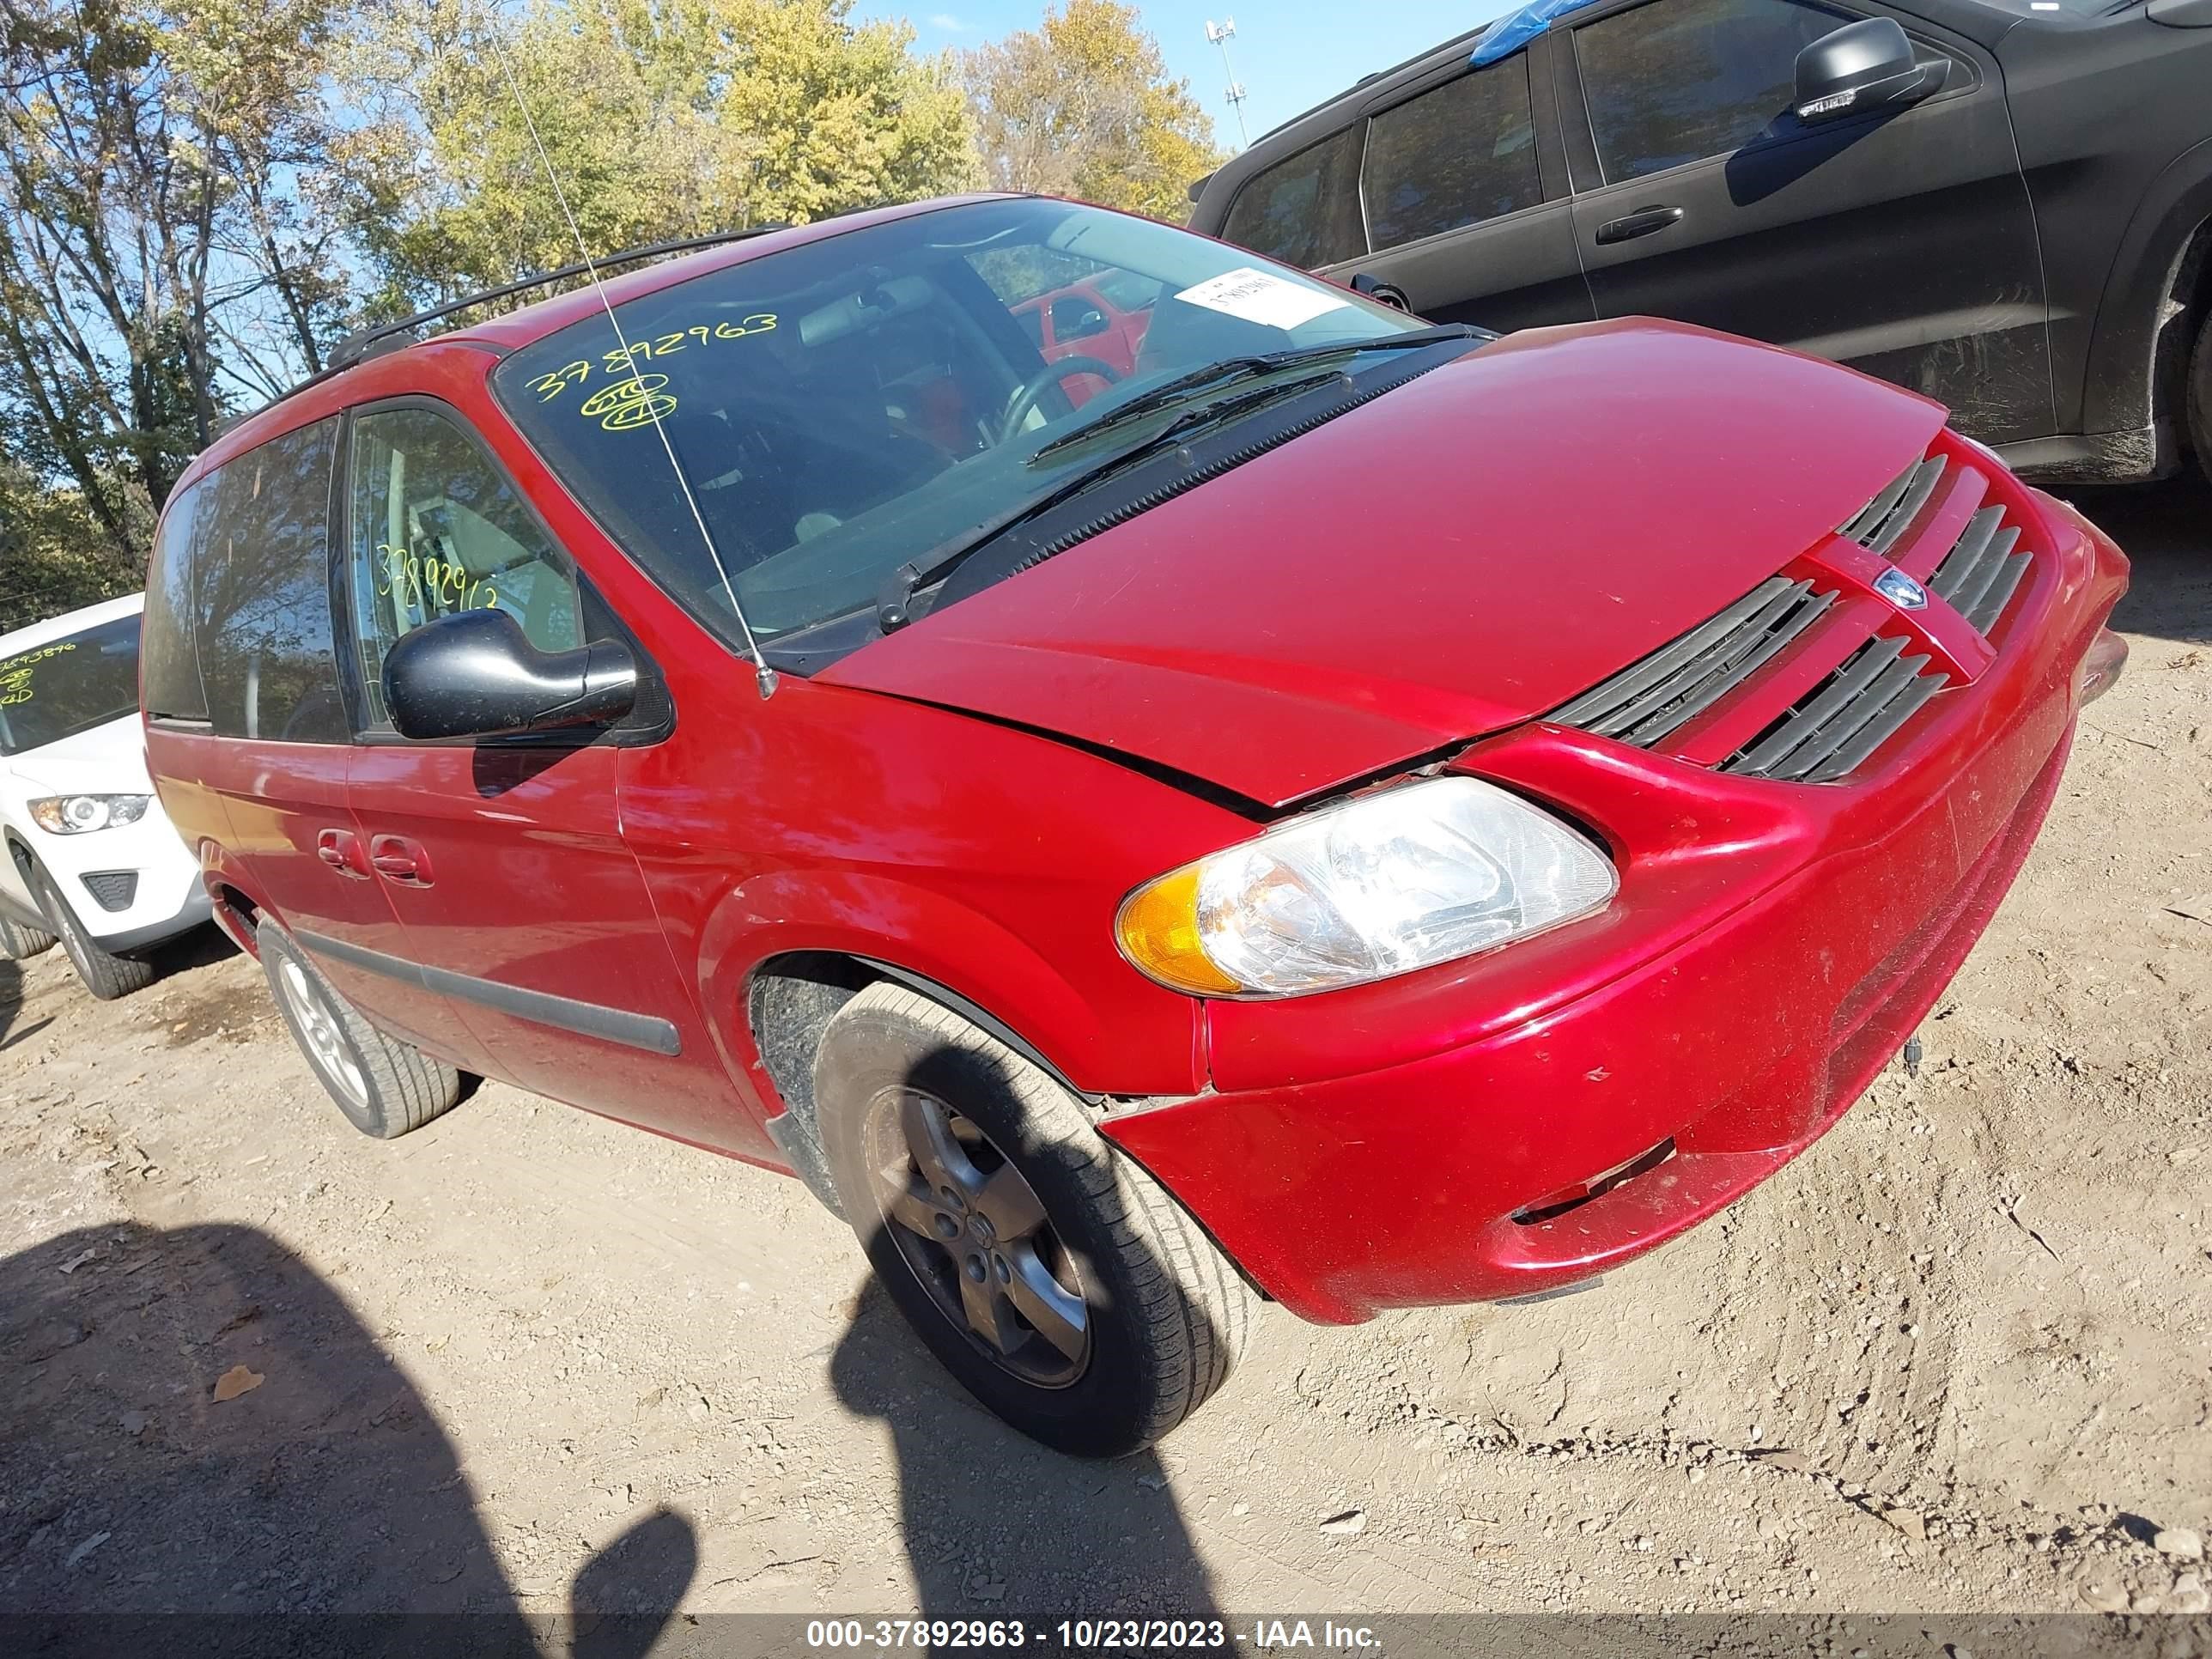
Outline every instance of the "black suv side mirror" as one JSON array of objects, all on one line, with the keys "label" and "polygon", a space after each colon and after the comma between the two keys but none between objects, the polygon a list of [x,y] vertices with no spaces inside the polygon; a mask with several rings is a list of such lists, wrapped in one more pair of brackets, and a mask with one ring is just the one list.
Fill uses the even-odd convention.
[{"label": "black suv side mirror", "polygon": [[1941,84],[1944,65],[1919,64],[1909,37],[1894,18],[1877,17],[1850,23],[1813,42],[1801,52],[1796,61],[1796,113],[1806,122],[1822,120],[1907,101]]},{"label": "black suv side mirror", "polygon": [[392,645],[380,677],[386,705],[400,735],[416,739],[507,735],[608,723],[632,710],[639,690],[639,671],[628,647],[611,638],[567,652],[548,653],[531,644],[514,617],[498,610],[479,609],[441,617],[410,631]]}]

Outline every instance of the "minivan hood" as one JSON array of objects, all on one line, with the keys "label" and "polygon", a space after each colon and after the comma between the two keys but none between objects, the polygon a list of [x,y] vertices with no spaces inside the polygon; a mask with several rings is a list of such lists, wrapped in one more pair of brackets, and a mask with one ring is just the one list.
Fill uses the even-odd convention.
[{"label": "minivan hood", "polygon": [[1486,346],[1015,576],[854,653],[816,678],[1042,729],[1189,775],[1261,803],[1280,805],[1542,714],[1717,613],[1850,518],[1923,450],[1945,417],[1941,406],[1837,366],[1698,329],[1638,319],[1519,333]]}]

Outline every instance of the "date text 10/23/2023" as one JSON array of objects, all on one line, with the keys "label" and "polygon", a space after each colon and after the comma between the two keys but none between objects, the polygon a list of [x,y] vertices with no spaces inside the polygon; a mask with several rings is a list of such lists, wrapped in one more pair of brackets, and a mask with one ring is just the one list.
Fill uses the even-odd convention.
[{"label": "date text 10/23/2023", "polygon": [[1272,1651],[1297,1650],[1353,1653],[1376,1650],[1382,1644],[1373,1626],[1302,1618],[1230,1621],[1219,1619],[1121,1619],[1109,1618],[1064,1620],[1036,1626],[1022,1620],[842,1619],[809,1620],[805,1632],[806,1647],[816,1651],[885,1651],[967,1647],[985,1650],[1036,1649],[1045,1652],[1231,1650],[1255,1648]]}]

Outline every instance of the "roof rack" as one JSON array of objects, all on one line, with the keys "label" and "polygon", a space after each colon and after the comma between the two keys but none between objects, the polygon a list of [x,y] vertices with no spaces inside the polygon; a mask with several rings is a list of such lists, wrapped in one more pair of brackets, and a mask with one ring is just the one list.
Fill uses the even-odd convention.
[{"label": "roof rack", "polygon": [[789,228],[785,223],[776,222],[742,229],[635,246],[586,263],[580,262],[506,285],[480,291],[392,322],[356,331],[331,350],[327,374],[414,342],[415,331],[428,324],[475,307],[587,275],[605,268],[743,240]]},{"label": "roof rack", "polygon": [[273,407],[364,361],[416,343],[416,330],[460,311],[622,264],[747,240],[791,228],[783,221],[740,229],[632,247],[602,257],[587,264],[580,262],[497,288],[480,291],[392,322],[356,331],[331,350],[325,367],[254,409],[222,421],[215,429],[217,437]]}]

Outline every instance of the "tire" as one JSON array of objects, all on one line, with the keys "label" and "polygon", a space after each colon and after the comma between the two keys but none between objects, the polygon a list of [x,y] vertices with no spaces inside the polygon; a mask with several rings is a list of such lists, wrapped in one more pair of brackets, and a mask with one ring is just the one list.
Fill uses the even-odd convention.
[{"label": "tire", "polygon": [[344,998],[282,931],[264,922],[256,938],[273,999],[311,1069],[349,1121],[366,1134],[387,1140],[419,1128],[457,1104],[462,1091],[462,1076],[454,1067],[377,1030]]},{"label": "tire", "polygon": [[51,950],[58,941],[54,934],[0,915],[0,951],[12,960],[26,960]]},{"label": "tire", "polygon": [[[979,1401],[1023,1433],[1061,1451],[1088,1458],[1124,1455],[1150,1445],[1182,1422],[1222,1384],[1246,1343],[1255,1298],[1230,1261],[1163,1188],[1099,1137],[1084,1106],[1036,1066],[943,1006],[900,985],[880,982],[860,993],[829,1023],[816,1060],[814,1096],[837,1193],[889,1297],[939,1359]],[[918,1137],[951,1188],[925,1178],[915,1122],[933,1125]]]},{"label": "tire", "polygon": [[142,988],[152,982],[155,971],[151,963],[139,957],[112,954],[100,946],[85,930],[50,878],[42,870],[33,872],[33,886],[62,946],[88,990],[99,1000],[113,1000]]},{"label": "tire", "polygon": [[2186,431],[2202,477],[2212,482],[2212,317],[2208,317],[2199,331],[2190,362],[2185,399]]}]

